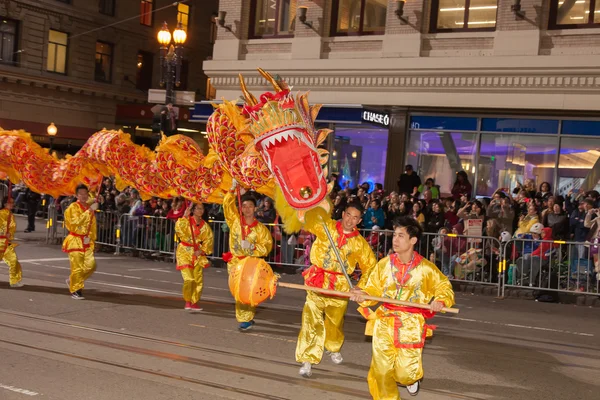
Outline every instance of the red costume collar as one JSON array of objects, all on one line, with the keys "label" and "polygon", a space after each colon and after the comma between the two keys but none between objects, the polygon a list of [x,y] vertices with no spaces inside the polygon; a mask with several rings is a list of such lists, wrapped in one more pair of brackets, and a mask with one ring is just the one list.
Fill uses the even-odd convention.
[{"label": "red costume collar", "polygon": [[88,205],[85,205],[78,200],[76,203],[77,204],[78,204],[80,208],[84,211],[86,211],[90,208],[89,207]]},{"label": "red costume collar", "polygon": [[344,233],[341,221],[337,221],[336,226],[336,227],[338,234],[338,248],[342,247],[347,243],[347,239],[358,236],[360,233],[355,227],[352,232],[348,234]]},{"label": "red costume collar", "polygon": [[415,251],[413,254],[413,258],[410,262],[406,263],[402,263],[396,253],[394,253],[390,256],[390,260],[393,268],[395,277],[399,285],[404,285],[410,278],[410,271],[420,264],[423,259],[423,257]]}]

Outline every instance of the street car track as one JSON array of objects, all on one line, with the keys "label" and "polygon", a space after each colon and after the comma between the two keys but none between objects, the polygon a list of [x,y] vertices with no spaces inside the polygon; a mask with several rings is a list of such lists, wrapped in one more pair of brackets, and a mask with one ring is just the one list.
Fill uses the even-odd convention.
[{"label": "street car track", "polygon": [[[138,354],[146,355],[203,366],[214,368],[234,373],[238,373],[311,388],[331,392],[339,393],[351,397],[367,399],[371,397],[367,391],[358,391],[340,386],[321,383],[316,380],[271,373],[267,375],[260,371],[213,361],[208,361],[165,352],[158,352],[138,347],[123,345],[116,345],[109,342],[93,339],[7,324],[0,323],[0,326],[58,338],[106,347]],[[264,362],[289,367],[297,368],[299,364],[292,362],[270,360],[257,356],[236,353],[232,351],[220,350],[195,344],[187,344],[173,340],[159,339],[142,335],[84,326],[68,322],[58,321],[39,316],[27,315],[0,310],[0,314],[72,328],[148,342],[185,348],[216,354]],[[248,394],[264,399],[288,399],[271,395],[258,393],[216,383],[159,372],[86,357],[0,339],[1,342],[80,359],[137,371],[221,389],[233,392]],[[327,369],[319,366],[317,373],[344,380],[349,379],[366,380],[366,373],[361,375]],[[422,388],[421,391],[443,395],[449,399],[474,400],[481,400],[481,397],[477,397],[428,388]]]}]

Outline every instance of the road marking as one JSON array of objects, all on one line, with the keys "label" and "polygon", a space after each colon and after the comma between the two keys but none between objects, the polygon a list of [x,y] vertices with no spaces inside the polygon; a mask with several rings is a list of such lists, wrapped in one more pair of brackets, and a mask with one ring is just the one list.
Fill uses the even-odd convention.
[{"label": "road marking", "polygon": [[37,396],[39,393],[25,389],[19,388],[13,386],[7,385],[0,383],[0,388],[8,390],[14,392],[30,396]]},{"label": "road marking", "polygon": [[515,324],[505,323],[501,323],[489,321],[485,321],[466,318],[437,315],[436,318],[443,318],[463,321],[464,322],[470,322],[483,324],[500,326],[525,329],[546,331],[549,332],[568,334],[580,336],[592,337],[596,336],[594,334],[579,332],[575,332],[556,329],[540,327]]},{"label": "road marking", "polygon": [[132,269],[128,269],[128,271],[151,271],[167,273],[172,273],[172,271],[156,268],[136,268]]},{"label": "road marking", "polygon": [[[595,335],[590,333],[569,331],[542,327],[497,322],[450,316],[437,315],[436,318],[444,318],[474,323],[507,327],[542,331],[588,337],[594,337]],[[113,284],[98,281],[90,280],[87,282],[103,285],[143,291],[159,293],[180,296],[180,293],[134,286]],[[36,263],[36,261],[68,260],[68,258],[48,258],[50,259],[24,260],[21,262],[28,262],[32,264],[53,268],[70,270],[70,267],[62,267]],[[294,311],[301,311],[303,307],[298,307],[273,304],[268,307],[273,308]],[[165,283],[170,284],[181,285],[181,282],[174,282],[143,278],[131,278],[134,279],[142,279],[146,281]],[[232,300],[214,296],[202,296],[206,299],[214,301]],[[129,276],[96,271],[95,273],[101,275],[107,275],[128,278]],[[205,288],[223,291],[229,291],[229,289],[213,287],[207,287]],[[117,259],[114,257],[105,257],[100,259]]]},{"label": "road marking", "polygon": [[[48,261],[69,261],[69,257],[63,257],[59,258],[49,258],[31,259],[27,259],[21,260],[20,258],[19,262],[24,263],[47,262]],[[95,257],[95,259],[100,260],[117,260],[128,259],[128,257]]]}]

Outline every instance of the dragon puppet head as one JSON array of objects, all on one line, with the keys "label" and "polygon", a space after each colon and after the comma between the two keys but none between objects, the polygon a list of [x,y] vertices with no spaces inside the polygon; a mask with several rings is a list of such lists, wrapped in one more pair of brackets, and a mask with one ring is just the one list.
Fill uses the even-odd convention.
[{"label": "dragon puppet head", "polygon": [[242,113],[247,117],[248,129],[254,139],[254,147],[272,174],[287,204],[296,211],[299,220],[303,221],[305,212],[318,207],[330,210],[330,205],[327,196],[334,185],[327,183],[327,168],[328,150],[317,148],[332,130],[325,129],[317,130],[313,124],[322,105],[309,106],[307,94],[299,94],[294,98],[285,82],[276,79],[267,72],[259,69],[260,74],[275,88],[274,92],[266,92],[257,100],[247,89],[242,75],[239,76],[245,103]]}]

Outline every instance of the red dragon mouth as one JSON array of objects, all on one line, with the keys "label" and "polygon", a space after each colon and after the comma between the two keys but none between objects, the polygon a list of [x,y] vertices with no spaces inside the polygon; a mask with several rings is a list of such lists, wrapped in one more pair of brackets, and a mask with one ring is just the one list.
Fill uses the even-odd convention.
[{"label": "red dragon mouth", "polygon": [[305,129],[300,126],[287,126],[256,139],[256,147],[261,153],[269,168],[275,177],[287,201],[293,208],[301,210],[311,208],[321,203],[327,194],[327,184],[320,163],[319,156]]}]

